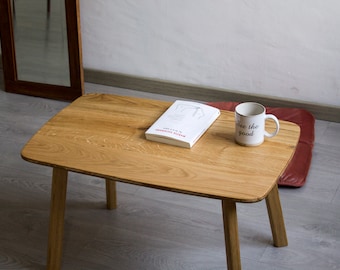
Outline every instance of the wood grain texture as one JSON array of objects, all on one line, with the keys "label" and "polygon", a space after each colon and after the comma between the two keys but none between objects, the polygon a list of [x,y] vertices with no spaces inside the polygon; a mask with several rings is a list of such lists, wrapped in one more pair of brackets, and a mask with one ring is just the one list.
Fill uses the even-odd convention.
[{"label": "wood grain texture", "polygon": [[239,237],[238,230],[237,212],[236,205],[235,201],[226,200],[222,200],[222,208],[224,225],[225,239],[226,250],[227,258],[227,263],[228,269],[241,270],[240,255]]},{"label": "wood grain texture", "polygon": [[92,94],[81,97],[51,119],[28,143],[22,151],[23,158],[29,161],[50,166],[56,166],[73,171],[132,183],[161,189],[214,198],[228,198],[244,202],[254,202],[264,199],[272,188],[294,152],[299,135],[299,127],[294,124],[282,121],[279,135],[267,141],[259,147],[241,147],[234,143],[234,114],[227,111],[222,111],[221,115],[216,121],[195,145],[191,150],[148,141],[145,138],[144,132],[166,109],[171,103],[152,100],[111,95]]},{"label": "wood grain texture", "polygon": [[64,230],[64,219],[66,199],[67,187],[68,173],[66,170],[59,168],[53,168],[51,200],[50,215],[49,232],[47,270],[57,270],[61,269],[61,264],[63,244]]},{"label": "wood grain texture", "polygon": [[116,186],[116,181],[108,179],[106,179],[106,191],[107,205],[107,209],[112,210],[112,209],[116,209],[117,205],[117,201]]},{"label": "wood grain texture", "polygon": [[[282,121],[281,130],[286,131],[286,136],[278,139],[267,146],[265,151],[257,150],[256,155],[252,155],[249,147],[235,147],[235,142],[229,143],[229,147],[236,149],[233,153],[224,151],[226,142],[222,142],[216,134],[223,133],[226,128],[234,125],[234,114],[223,110],[221,115],[205,134],[199,152],[191,151],[172,151],[177,147],[146,141],[144,132],[171,104],[155,100],[100,94],[94,94],[81,97],[57,114],[40,129],[26,145],[22,151],[22,157],[29,161],[53,167],[51,205],[47,268],[53,270],[61,269],[67,175],[71,171],[102,177],[106,179],[107,208],[116,208],[116,180],[120,180],[146,186],[189,194],[222,199],[222,205],[228,270],[240,270],[241,266],[236,209],[236,202],[255,202],[266,197],[268,210],[275,246],[283,246],[287,244],[283,218],[277,187],[277,179],[290,160],[299,138],[299,127],[294,124]],[[267,160],[262,166],[262,181],[254,181],[252,174],[256,169],[253,161],[260,155]],[[254,188],[253,197],[244,195],[244,190]],[[109,154],[119,157],[113,163]],[[276,155],[274,159],[269,160],[273,151]],[[109,134],[107,128],[110,124],[113,128]],[[172,174],[173,170],[180,170],[180,174]],[[201,153],[199,160],[192,158]],[[240,160],[247,163],[239,165]],[[157,155],[161,151],[166,155]],[[228,166],[235,164],[232,170]],[[83,134],[88,135],[84,141]],[[245,170],[251,172],[244,175]],[[151,163],[153,170],[149,170]],[[145,121],[147,126],[142,125]]]},{"label": "wood grain texture", "polygon": [[[143,269],[154,270],[165,269],[188,270],[226,269],[223,224],[220,201],[201,197],[185,195],[117,182],[118,203],[116,211],[107,211],[105,197],[105,180],[98,178],[70,172],[69,176],[65,222],[64,253],[62,270],[82,269],[121,270]],[[340,211],[340,168],[339,164],[340,156],[340,124],[316,120],[316,138],[312,162],[306,185],[299,189],[279,188],[289,242],[287,247],[278,249],[272,246],[272,237],[264,201],[254,204],[237,204],[237,208],[242,269],[282,270],[293,269],[305,270],[340,269]],[[52,169],[23,161],[20,156],[20,151],[30,137],[51,117],[69,103],[6,93],[0,90],[0,266],[1,270],[46,270],[46,258]],[[122,89],[111,89],[106,92],[147,97],[147,93],[138,92]],[[87,91],[106,91],[106,86],[86,84]],[[149,96],[172,101],[173,97],[153,95]]]},{"label": "wood grain texture", "polygon": [[288,241],[287,237],[282,210],[281,203],[279,197],[278,188],[279,187],[275,186],[266,198],[267,209],[269,217],[272,233],[275,247],[283,247],[288,245]]}]

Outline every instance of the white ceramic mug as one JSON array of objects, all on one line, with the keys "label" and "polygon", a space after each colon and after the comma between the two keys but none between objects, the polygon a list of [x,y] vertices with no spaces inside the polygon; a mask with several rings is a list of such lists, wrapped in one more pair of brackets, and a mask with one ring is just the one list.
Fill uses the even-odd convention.
[{"label": "white ceramic mug", "polygon": [[[269,138],[274,136],[278,133],[279,129],[279,121],[274,115],[270,114],[266,114],[266,110],[264,106],[258,103],[252,102],[246,102],[238,105],[235,109],[235,140],[238,144],[246,146],[256,146],[262,144],[264,140],[264,136]],[[268,133],[265,129],[265,122],[268,118],[274,121],[276,125],[276,130],[272,133]]]}]

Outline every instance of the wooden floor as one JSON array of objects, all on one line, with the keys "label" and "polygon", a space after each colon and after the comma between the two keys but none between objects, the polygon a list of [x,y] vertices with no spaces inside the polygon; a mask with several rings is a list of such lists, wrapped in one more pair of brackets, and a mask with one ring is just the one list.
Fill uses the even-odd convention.
[{"label": "wooden floor", "polygon": [[[105,209],[105,197],[104,180],[72,173],[69,180],[67,200],[63,269],[114,269],[125,270],[140,269],[155,270],[226,269],[226,261],[223,228],[220,202],[216,200],[183,195],[125,184],[118,184],[118,209],[111,211]],[[243,269],[281,270],[292,269],[340,269],[340,124],[316,120],[316,140],[313,159],[307,184],[300,189],[280,188],[281,198],[289,242],[288,247],[280,248],[273,247],[271,233],[265,203],[249,204],[238,204],[239,231]],[[20,152],[26,141],[52,116],[68,103],[6,93],[0,88],[0,269],[45,269],[46,260],[51,176],[51,169],[23,161],[20,156]],[[86,92],[113,92],[112,88],[86,84]],[[131,95],[145,96],[145,94],[124,90],[115,92]],[[154,96],[156,98],[172,100],[172,97]]]}]

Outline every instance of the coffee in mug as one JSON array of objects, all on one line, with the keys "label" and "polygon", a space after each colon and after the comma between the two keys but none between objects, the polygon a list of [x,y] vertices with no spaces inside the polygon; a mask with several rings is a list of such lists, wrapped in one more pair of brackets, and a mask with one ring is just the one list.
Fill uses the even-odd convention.
[{"label": "coffee in mug", "polygon": [[[274,136],[278,133],[279,129],[279,121],[274,115],[270,114],[266,114],[266,110],[264,106],[258,103],[252,102],[246,102],[238,105],[235,109],[235,140],[238,144],[246,146],[257,146],[263,143],[265,137],[269,138]],[[265,129],[265,122],[268,118],[274,121],[276,125],[276,130],[272,133],[268,133]]]}]

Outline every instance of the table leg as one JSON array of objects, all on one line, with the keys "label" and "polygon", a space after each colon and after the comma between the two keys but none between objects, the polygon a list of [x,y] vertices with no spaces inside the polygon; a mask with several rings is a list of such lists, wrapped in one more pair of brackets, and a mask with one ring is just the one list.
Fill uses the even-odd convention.
[{"label": "table leg", "polygon": [[47,270],[57,270],[61,269],[62,253],[63,238],[64,230],[64,219],[66,198],[67,182],[67,177],[68,173],[66,170],[59,168],[53,168],[52,186],[51,195],[50,218],[49,230],[48,247]]},{"label": "table leg", "polygon": [[108,179],[106,179],[106,195],[107,205],[107,209],[111,210],[112,209],[116,209],[117,205],[116,187],[116,181]]},{"label": "table leg", "polygon": [[268,214],[269,216],[272,233],[274,242],[274,246],[279,247],[287,246],[288,242],[286,232],[283,215],[280,200],[278,189],[278,185],[275,185],[266,198],[266,202]]},{"label": "table leg", "polygon": [[238,227],[236,207],[236,202],[229,200],[222,200],[222,206],[224,226],[225,240],[226,249],[227,261],[228,270],[241,270],[240,247],[239,242],[238,231]]}]

